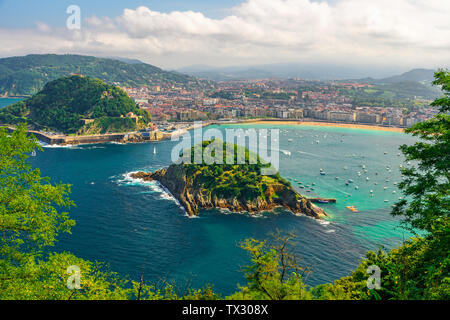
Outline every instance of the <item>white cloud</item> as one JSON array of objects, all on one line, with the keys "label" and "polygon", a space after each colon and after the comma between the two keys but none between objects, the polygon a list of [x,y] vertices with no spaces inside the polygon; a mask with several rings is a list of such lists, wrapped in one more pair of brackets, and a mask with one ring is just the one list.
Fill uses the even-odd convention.
[{"label": "white cloud", "polygon": [[82,29],[75,32],[63,29],[51,29],[41,22],[36,30],[0,30],[2,41],[1,55],[20,54],[35,52],[81,53],[108,56],[127,56],[165,67],[176,67],[192,64],[213,64],[217,65],[270,63],[275,62],[313,62],[374,64],[420,66],[450,66],[450,0],[337,0],[332,4],[307,0],[248,0],[230,10],[230,14],[222,19],[211,19],[199,12],[188,11],[164,13],[153,11],[149,8],[125,9],[121,16],[113,18],[101,18],[94,16],[83,21]]}]

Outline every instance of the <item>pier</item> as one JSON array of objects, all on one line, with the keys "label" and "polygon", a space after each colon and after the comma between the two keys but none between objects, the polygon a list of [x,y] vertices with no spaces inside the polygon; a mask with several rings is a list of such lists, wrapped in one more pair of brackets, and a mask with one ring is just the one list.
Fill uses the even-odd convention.
[{"label": "pier", "polygon": [[336,203],[337,201],[337,199],[333,198],[309,198],[307,199],[314,203]]}]

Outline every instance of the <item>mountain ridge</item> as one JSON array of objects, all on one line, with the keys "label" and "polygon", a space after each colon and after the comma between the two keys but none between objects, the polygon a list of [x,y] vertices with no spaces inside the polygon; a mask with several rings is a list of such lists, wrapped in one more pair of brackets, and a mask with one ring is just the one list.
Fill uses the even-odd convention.
[{"label": "mountain ridge", "polygon": [[176,86],[188,88],[193,87],[201,87],[206,84],[193,77],[184,74],[166,71],[162,69],[152,65],[128,59],[120,58],[121,60],[109,58],[100,58],[92,56],[77,55],[71,54],[60,55],[54,54],[32,54],[25,56],[20,56],[4,58],[0,58],[0,96],[30,96],[40,91],[46,83],[62,77],[80,73],[89,77],[97,78],[109,84],[134,87],[145,85],[150,86],[154,85],[161,86]]}]

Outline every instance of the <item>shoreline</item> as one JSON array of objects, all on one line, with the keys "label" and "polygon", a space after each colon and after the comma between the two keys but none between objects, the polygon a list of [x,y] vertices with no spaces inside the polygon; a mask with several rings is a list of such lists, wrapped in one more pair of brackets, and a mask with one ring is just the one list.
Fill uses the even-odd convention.
[{"label": "shoreline", "polygon": [[[180,135],[200,127],[204,128],[213,125],[230,125],[251,124],[274,125],[318,126],[321,127],[337,127],[353,129],[358,129],[379,131],[396,132],[404,133],[405,128],[393,127],[388,127],[373,125],[357,124],[311,121],[300,121],[278,120],[270,119],[266,120],[260,119],[254,119],[250,120],[238,120],[225,122],[217,121],[206,122],[198,126],[194,124],[188,127],[178,130],[178,132],[166,133],[162,138],[157,140],[145,139],[128,139],[128,136],[133,136],[137,134],[136,132],[99,134],[98,135],[78,136],[51,135],[45,132],[30,130],[30,133],[34,134],[38,140],[51,145],[58,145],[60,146],[86,144],[100,144],[114,142],[125,144],[134,143],[144,143],[165,141],[170,140],[172,134]],[[9,131],[15,129],[8,127]]]},{"label": "shoreline", "polygon": [[354,129],[361,129],[381,131],[400,132],[404,133],[405,128],[395,127],[387,127],[375,125],[358,124],[342,123],[327,122],[313,121],[297,121],[279,120],[281,121],[275,120],[264,120],[258,119],[256,120],[240,121],[229,123],[232,124],[264,124],[287,125],[312,126],[331,127],[338,127]]}]

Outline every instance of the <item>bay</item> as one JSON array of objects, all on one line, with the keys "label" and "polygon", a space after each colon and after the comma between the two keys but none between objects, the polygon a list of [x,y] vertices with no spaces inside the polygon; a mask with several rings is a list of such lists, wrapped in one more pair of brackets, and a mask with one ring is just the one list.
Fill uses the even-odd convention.
[{"label": "bay", "polygon": [[[129,178],[129,173],[141,170],[152,171],[171,165],[171,150],[178,142],[167,141],[154,143],[121,145],[113,144],[58,147],[47,146],[30,161],[41,170],[43,175],[50,176],[52,181],[72,184],[72,198],[78,206],[70,209],[71,217],[78,222],[71,235],[61,235],[55,250],[70,251],[83,258],[105,262],[122,276],[137,280],[143,270],[146,281],[155,281],[161,277],[183,281],[191,277],[195,288],[210,283],[222,294],[229,294],[237,290],[237,283],[246,284],[241,269],[250,262],[245,252],[238,247],[239,242],[250,237],[263,240],[277,230],[293,232],[297,237],[296,252],[303,257],[302,264],[310,266],[314,271],[305,281],[311,285],[325,283],[347,275],[355,268],[368,250],[375,250],[381,245],[391,248],[397,246],[410,235],[399,227],[399,220],[389,215],[391,206],[401,195],[394,183],[400,181],[399,165],[404,161],[398,150],[399,145],[413,143],[414,139],[402,133],[343,128],[284,125],[274,126],[250,124],[240,125],[214,126],[221,131],[231,128],[280,129],[280,149],[291,153],[280,153],[280,174],[289,179],[296,189],[305,195],[336,198],[338,203],[321,205],[331,217],[326,221],[320,221],[279,210],[274,214],[263,214],[257,217],[241,214],[224,214],[216,210],[202,211],[199,218],[188,218],[173,198],[155,183],[141,183]],[[305,185],[315,183],[315,190],[309,193],[299,187],[299,181]],[[346,206],[357,206],[359,213],[352,213]],[[353,184],[344,184],[349,179],[353,180]],[[325,171],[327,175],[320,175],[320,169]]]}]

